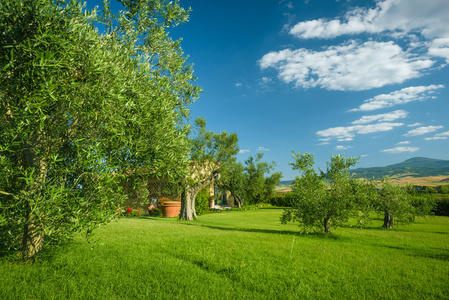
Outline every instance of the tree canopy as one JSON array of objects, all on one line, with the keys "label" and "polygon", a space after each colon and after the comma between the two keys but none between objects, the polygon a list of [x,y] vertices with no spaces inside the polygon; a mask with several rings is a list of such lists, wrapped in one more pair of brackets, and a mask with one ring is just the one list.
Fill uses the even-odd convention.
[{"label": "tree canopy", "polygon": [[332,155],[330,162],[328,162],[326,172],[321,171],[317,173],[314,168],[314,156],[310,154],[293,153],[294,163],[291,163],[293,169],[301,171],[301,176],[296,178],[293,184],[292,191],[294,195],[292,208],[286,209],[281,217],[281,221],[285,223],[289,221],[299,221],[305,230],[316,228],[321,228],[326,234],[331,234],[331,224],[337,223],[347,222],[350,216],[358,216],[359,209],[364,205],[364,201],[369,198],[365,192],[365,185],[361,182],[352,177],[349,173],[349,168],[357,163],[358,159],[353,157],[346,158],[341,154],[334,156]]},{"label": "tree canopy", "polygon": [[[195,78],[191,66],[187,64],[179,42],[169,38],[167,29],[187,21],[189,12],[179,6],[178,1],[121,0],[124,10],[115,14],[111,12],[109,1],[105,1],[101,13],[86,10],[79,1],[36,0],[32,1],[5,0],[0,3],[0,78],[1,82],[0,101],[0,197],[1,201],[0,228],[3,244],[10,249],[21,249],[24,257],[31,257],[41,250],[45,242],[56,241],[82,229],[91,230],[109,219],[122,198],[115,183],[118,176],[141,166],[150,166],[156,176],[178,177],[186,173],[188,148],[186,119],[189,113],[189,106],[198,96],[201,90],[193,84]],[[96,26],[104,28],[104,32],[99,32]]]},{"label": "tree canopy", "polygon": [[223,172],[228,169],[233,162],[235,162],[236,156],[239,150],[238,145],[238,138],[236,133],[229,134],[225,131],[218,133],[211,131],[206,128],[207,123],[205,119],[200,117],[195,120],[195,125],[192,129],[189,140],[190,144],[190,159],[189,172],[187,176],[181,179],[181,186],[182,190],[180,219],[187,220],[192,220],[197,217],[195,209],[195,198],[199,191],[205,187],[218,180]]}]

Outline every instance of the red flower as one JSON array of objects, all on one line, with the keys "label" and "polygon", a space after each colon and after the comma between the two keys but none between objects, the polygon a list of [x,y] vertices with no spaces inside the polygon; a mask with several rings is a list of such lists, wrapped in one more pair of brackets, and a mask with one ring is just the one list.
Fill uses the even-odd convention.
[{"label": "red flower", "polygon": [[132,212],[132,210],[133,209],[129,208],[128,207],[127,212]]}]

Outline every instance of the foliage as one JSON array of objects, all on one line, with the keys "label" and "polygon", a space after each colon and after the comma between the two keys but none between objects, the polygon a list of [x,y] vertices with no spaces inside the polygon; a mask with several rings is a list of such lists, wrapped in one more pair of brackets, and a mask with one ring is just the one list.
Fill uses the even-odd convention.
[{"label": "foliage", "polygon": [[286,209],[281,217],[281,222],[285,224],[289,221],[299,221],[305,231],[312,229],[321,229],[329,235],[331,224],[337,224],[347,222],[349,218],[358,216],[360,207],[366,206],[366,201],[370,198],[369,191],[362,182],[353,178],[348,172],[349,168],[357,163],[358,159],[351,157],[346,159],[343,154],[331,157],[331,161],[327,163],[327,169],[325,173],[318,174],[313,168],[314,162],[314,156],[308,153],[302,154],[292,152],[295,162],[291,164],[294,170],[298,170],[302,173],[302,177],[296,177],[295,181],[292,188],[293,198],[292,208]]},{"label": "foliage", "polygon": [[292,207],[294,203],[295,195],[293,192],[287,192],[287,193],[280,195],[275,196],[270,199],[271,204],[274,206],[285,207]]},{"label": "foliage", "polygon": [[195,206],[195,198],[199,191],[212,183],[217,181],[221,176],[222,172],[227,169],[232,162],[235,161],[235,157],[238,152],[238,138],[236,133],[229,134],[225,131],[218,133],[206,129],[206,120],[200,117],[195,119],[195,125],[189,136],[190,154],[189,176],[180,179],[182,183],[181,208],[180,219],[187,220],[192,220],[197,217]]},{"label": "foliage", "polygon": [[436,201],[436,203],[435,207],[433,211],[435,215],[440,216],[449,216],[449,196],[444,196],[446,197],[439,197],[435,199]]},{"label": "foliage", "polygon": [[127,217],[135,217],[140,218],[141,216],[141,212],[138,210],[133,209],[129,208],[125,210],[122,214],[122,216]]},{"label": "foliage", "polygon": [[235,201],[240,208],[243,204],[243,201],[245,197],[245,190],[247,182],[247,177],[245,173],[245,168],[241,162],[232,162],[227,169],[224,170],[223,175],[217,183],[220,187],[222,189],[230,192],[231,196],[235,199]]},{"label": "foliage", "polygon": [[[393,184],[392,183],[390,178],[387,177],[382,180],[378,191],[378,195],[375,199],[375,209],[379,212],[384,214],[384,221],[383,228],[392,228],[395,222],[409,223],[414,220],[415,216],[429,214],[432,208],[430,201],[419,201],[419,198],[415,198],[411,195],[412,187],[405,187]],[[414,198],[415,200],[415,207],[413,203]]]},{"label": "foliage", "polygon": [[267,201],[272,195],[275,187],[277,183],[279,183],[282,176],[282,172],[276,172],[272,174],[268,177],[267,175],[274,170],[275,162],[269,163],[260,161],[263,157],[263,153],[258,153],[255,157],[251,156],[245,161],[245,171],[247,175],[247,179],[245,191],[245,196],[248,204],[256,204],[260,202]]},{"label": "foliage", "polygon": [[207,214],[209,211],[209,194],[210,196],[209,186],[206,186],[206,187],[199,191],[195,199],[195,206],[196,212],[198,216],[201,215]]},{"label": "foliage", "polygon": [[[21,248],[24,258],[31,257],[42,249],[44,242],[57,241],[68,237],[74,232],[84,229],[88,232],[111,219],[122,199],[120,188],[114,183],[131,169],[149,165],[156,176],[166,175],[176,178],[185,174],[188,161],[185,119],[188,115],[188,107],[201,90],[192,84],[195,79],[180,47],[180,41],[172,41],[166,29],[187,21],[188,12],[175,3],[162,0],[120,1],[125,10],[114,14],[105,0],[101,17],[94,11],[88,13],[78,1],[69,2],[45,0],[27,1],[6,0],[0,2],[0,24],[2,31],[0,38],[0,77],[2,88],[0,94],[0,197],[1,204],[0,225],[3,244],[10,249]],[[106,30],[101,35],[94,27],[98,24]]]},{"label": "foliage", "polygon": [[154,207],[151,209],[150,208],[148,212],[150,216],[161,216],[162,214],[162,212],[160,208]]},{"label": "foliage", "polygon": [[230,191],[240,208],[245,200],[246,205],[251,204],[255,204],[263,202],[269,202],[273,195],[275,186],[279,183],[282,176],[282,172],[275,172],[268,176],[274,169],[276,165],[275,162],[268,163],[260,160],[264,157],[262,153],[258,153],[255,157],[251,156],[245,161],[245,165],[239,162],[233,162],[224,174],[223,178],[219,181],[219,185],[224,189]]}]

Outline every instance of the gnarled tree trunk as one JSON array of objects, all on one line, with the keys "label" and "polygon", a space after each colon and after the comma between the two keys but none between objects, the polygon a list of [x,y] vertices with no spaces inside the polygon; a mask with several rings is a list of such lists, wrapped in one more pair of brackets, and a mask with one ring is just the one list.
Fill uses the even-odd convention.
[{"label": "gnarled tree trunk", "polygon": [[196,196],[200,190],[209,185],[220,178],[220,173],[216,172],[212,172],[210,176],[203,180],[192,186],[185,184],[181,196],[181,209],[179,217],[180,220],[189,220],[198,219],[195,208],[195,200]]}]

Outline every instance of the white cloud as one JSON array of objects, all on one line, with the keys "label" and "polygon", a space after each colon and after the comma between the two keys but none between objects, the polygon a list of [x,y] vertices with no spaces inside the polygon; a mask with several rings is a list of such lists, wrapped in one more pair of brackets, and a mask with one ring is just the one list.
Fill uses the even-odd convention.
[{"label": "white cloud", "polygon": [[428,54],[434,56],[440,57],[444,57],[445,58],[447,63],[449,63],[449,38],[438,38],[429,43],[428,44],[429,49],[428,50]]},{"label": "white cloud", "polygon": [[415,129],[409,131],[405,136],[415,136],[422,135],[433,132],[439,129],[443,128],[443,126],[422,126],[424,127],[419,127]]},{"label": "white cloud", "polygon": [[238,152],[241,154],[248,153],[251,151],[249,150],[245,150],[243,149]]},{"label": "white cloud", "polygon": [[242,83],[236,83],[235,86],[237,87],[241,87],[242,85]]},{"label": "white cloud", "polygon": [[446,0],[386,0],[377,2],[376,7],[371,9],[357,8],[350,11],[341,19],[334,19],[332,20],[322,19],[300,22],[291,28],[290,33],[295,36],[303,39],[312,38],[333,38],[341,35],[367,33],[375,34],[385,32],[402,35],[420,30],[424,36],[428,38],[439,37],[449,37],[449,2]]},{"label": "white cloud", "polygon": [[419,150],[419,148],[417,147],[397,147],[395,148],[382,150],[381,152],[394,153],[410,152],[414,152]]},{"label": "white cloud", "polygon": [[396,144],[397,145],[402,145],[409,144],[412,142],[408,141],[403,141]]},{"label": "white cloud", "polygon": [[375,122],[375,121],[380,122],[390,122],[400,118],[406,118],[408,114],[409,113],[403,110],[397,110],[392,112],[383,114],[374,115],[368,116],[364,116],[358,120],[352,122],[352,124],[363,124]]},{"label": "white cloud", "polygon": [[439,136],[436,136],[432,137],[424,138],[424,140],[446,140],[447,138],[448,137]]},{"label": "white cloud", "polygon": [[436,134],[435,135],[434,137],[425,138],[424,140],[444,140],[448,139],[449,135],[449,131],[445,131],[447,132],[444,132]]},{"label": "white cloud", "polygon": [[407,125],[409,127],[415,127],[420,126],[423,124],[418,122],[416,123],[415,123]]},{"label": "white cloud", "polygon": [[449,131],[445,131],[447,132],[444,132],[436,134],[436,136],[449,136]]},{"label": "white cloud", "polygon": [[364,90],[383,86],[394,83],[401,83],[408,79],[420,77],[424,71],[432,66],[435,62],[427,58],[419,58],[406,51],[393,42],[380,42],[370,41],[363,43],[352,41],[347,44],[339,46],[330,46],[321,51],[315,51],[302,48],[295,50],[286,49],[278,52],[271,52],[263,56],[259,62],[261,69],[274,68],[279,72],[278,77],[286,83],[294,83],[296,87],[308,88],[317,86],[332,90]]},{"label": "white cloud", "polygon": [[431,94],[433,94],[437,89],[444,88],[444,85],[432,85],[428,86],[415,86],[404,88],[400,90],[392,92],[388,94],[381,94],[369,99],[365,100],[363,104],[358,108],[350,110],[352,111],[370,111],[390,107],[397,105],[419,100],[425,100],[431,98]]},{"label": "white cloud", "polygon": [[336,145],[336,149],[339,150],[345,150],[351,147],[349,146],[338,145],[337,147]]},{"label": "white cloud", "polygon": [[264,147],[260,147],[256,150],[259,151],[268,151],[271,150]]},{"label": "white cloud", "polygon": [[405,124],[401,123],[393,123],[383,122],[385,123],[380,123],[364,125],[358,125],[343,127],[335,127],[320,131],[316,132],[316,134],[323,138],[320,140],[325,140],[336,139],[339,141],[352,141],[356,134],[367,134],[371,133],[388,131]]}]

